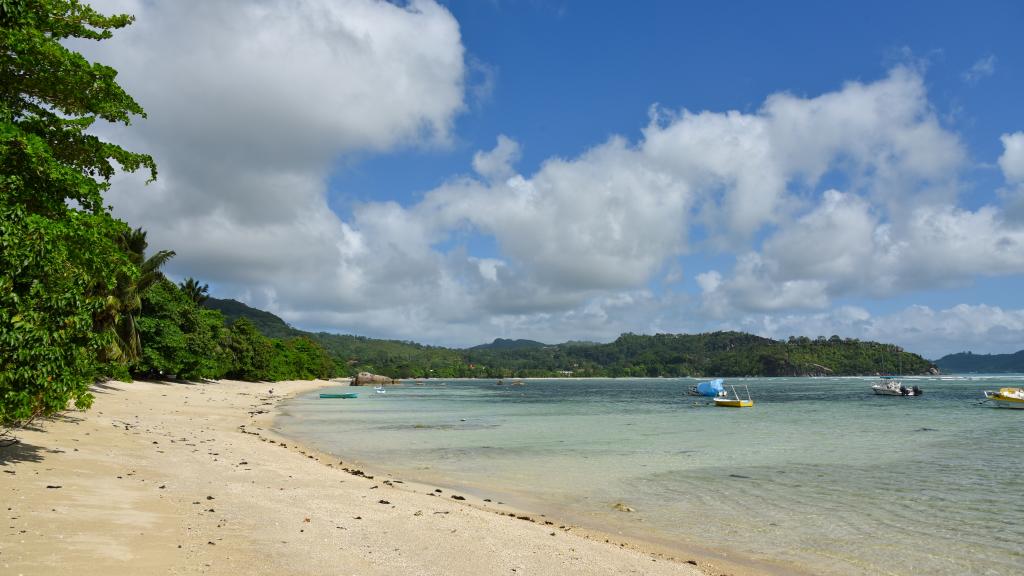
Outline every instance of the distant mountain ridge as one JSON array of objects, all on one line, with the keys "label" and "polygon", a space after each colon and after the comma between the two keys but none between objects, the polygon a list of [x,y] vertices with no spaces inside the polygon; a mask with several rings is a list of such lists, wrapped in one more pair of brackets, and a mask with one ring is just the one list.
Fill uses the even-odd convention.
[{"label": "distant mountain ridge", "polygon": [[504,350],[545,347],[549,345],[537,341],[522,339],[518,339],[514,340],[510,339],[497,338],[492,343],[479,345],[469,348],[469,350]]},{"label": "distant mountain ridge", "polygon": [[935,361],[935,363],[943,373],[1024,373],[1024,349],[1015,353],[1007,354],[974,354],[969,351],[947,355]]},{"label": "distant mountain ridge", "polygon": [[405,341],[375,339],[363,336],[307,332],[293,328],[277,316],[233,300],[210,298],[205,306],[221,311],[231,324],[240,317],[247,317],[265,336],[276,339],[307,337],[320,344],[331,355],[342,376],[364,371],[396,378],[483,378],[575,376],[580,377],[626,377],[870,375],[881,373],[922,374],[935,373],[935,365],[916,354],[906,352],[893,345],[852,339],[792,337],[784,341],[738,332],[642,335],[627,333],[609,343],[570,342],[552,345],[531,340],[498,338],[491,343],[464,349],[454,349]]}]

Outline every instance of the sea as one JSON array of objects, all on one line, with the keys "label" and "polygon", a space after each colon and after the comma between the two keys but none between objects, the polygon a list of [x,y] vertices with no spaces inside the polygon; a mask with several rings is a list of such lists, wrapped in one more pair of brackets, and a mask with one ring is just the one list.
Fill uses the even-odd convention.
[{"label": "sea", "polygon": [[1024,575],[1024,411],[993,408],[984,401],[983,390],[1024,385],[1024,375],[904,377],[905,384],[919,386],[925,393],[918,397],[879,396],[871,392],[872,378],[744,378],[725,381],[745,398],[747,390],[756,404],[751,408],[724,408],[685,394],[695,379],[529,379],[516,386],[491,380],[431,380],[391,387],[382,395],[361,387],[359,399],[320,400],[316,391],[288,400],[274,424],[276,432],[379,473],[493,499],[558,520],[674,550],[695,551],[763,567],[768,573],[920,575]]}]

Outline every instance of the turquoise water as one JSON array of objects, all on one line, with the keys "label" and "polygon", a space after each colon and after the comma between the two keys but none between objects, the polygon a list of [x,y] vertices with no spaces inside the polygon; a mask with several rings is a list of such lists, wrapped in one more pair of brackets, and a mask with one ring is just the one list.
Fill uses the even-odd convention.
[{"label": "turquoise water", "polygon": [[[819,574],[1024,574],[1024,412],[979,405],[983,390],[1024,383],[1024,377],[906,378],[926,391],[920,398],[874,396],[868,378],[808,378],[734,379],[727,383],[748,385],[757,406],[751,409],[724,409],[684,395],[691,379],[528,380],[524,386],[498,386],[487,380],[436,382],[390,388],[384,395],[365,388],[359,399],[325,401],[310,393],[287,402],[275,429],[306,444],[406,480],[417,480],[494,498],[560,519],[686,549],[694,546]],[[620,502],[636,510],[632,513],[617,512],[611,507]]]}]

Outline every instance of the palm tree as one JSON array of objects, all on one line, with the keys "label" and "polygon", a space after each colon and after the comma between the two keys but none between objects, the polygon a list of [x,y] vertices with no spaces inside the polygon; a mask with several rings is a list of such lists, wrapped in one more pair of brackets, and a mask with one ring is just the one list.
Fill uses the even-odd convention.
[{"label": "palm tree", "polygon": [[114,287],[106,296],[106,305],[96,321],[98,331],[112,330],[114,341],[111,347],[106,351],[104,360],[121,360],[127,363],[137,361],[141,356],[142,348],[136,324],[137,315],[141,308],[142,295],[155,283],[163,277],[160,268],[175,255],[174,251],[162,250],[148,259],[144,256],[148,245],[145,231],[140,228],[124,232],[117,242],[125,252],[130,262],[138,268],[139,272],[137,277],[126,274],[120,274]]},{"label": "palm tree", "polygon": [[200,285],[196,279],[189,277],[179,285],[183,292],[194,302],[198,305],[203,304],[209,297],[207,284]]}]

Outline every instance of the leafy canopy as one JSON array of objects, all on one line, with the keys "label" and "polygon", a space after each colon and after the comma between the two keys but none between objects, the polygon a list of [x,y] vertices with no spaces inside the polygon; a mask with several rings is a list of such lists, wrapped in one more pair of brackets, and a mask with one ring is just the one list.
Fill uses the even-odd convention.
[{"label": "leafy canopy", "polygon": [[116,82],[116,70],[90,61],[60,43],[68,38],[103,40],[132,21],[130,15],[105,16],[74,0],[0,0],[0,427],[23,424],[32,418],[62,410],[72,401],[84,408],[92,402],[88,389],[98,369],[98,357],[113,344],[113,330],[96,330],[95,319],[101,314],[120,277],[139,277],[139,271],[117,242],[129,229],[111,216],[101,197],[117,167],[130,171],[147,168],[154,179],[157,167],[149,155],[131,152],[87,132],[97,120],[126,124],[145,112]]}]

